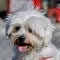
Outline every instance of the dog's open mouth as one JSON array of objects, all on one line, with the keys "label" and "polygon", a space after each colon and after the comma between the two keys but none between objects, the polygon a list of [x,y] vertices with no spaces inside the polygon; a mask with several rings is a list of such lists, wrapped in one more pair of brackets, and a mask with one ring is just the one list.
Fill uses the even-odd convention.
[{"label": "dog's open mouth", "polygon": [[17,45],[18,50],[21,52],[26,52],[31,46],[31,44],[27,43],[21,43],[19,42],[14,44]]},{"label": "dog's open mouth", "polygon": [[18,46],[19,51],[22,52],[26,52],[27,50],[31,45],[27,43],[20,43]]}]

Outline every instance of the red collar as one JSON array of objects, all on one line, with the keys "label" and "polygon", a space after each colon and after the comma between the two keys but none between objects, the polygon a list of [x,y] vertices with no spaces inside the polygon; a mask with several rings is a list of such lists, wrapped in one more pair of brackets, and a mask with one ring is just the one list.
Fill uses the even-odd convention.
[{"label": "red collar", "polygon": [[38,59],[40,60],[47,60],[53,57],[54,56],[48,56],[50,57],[44,57]]}]

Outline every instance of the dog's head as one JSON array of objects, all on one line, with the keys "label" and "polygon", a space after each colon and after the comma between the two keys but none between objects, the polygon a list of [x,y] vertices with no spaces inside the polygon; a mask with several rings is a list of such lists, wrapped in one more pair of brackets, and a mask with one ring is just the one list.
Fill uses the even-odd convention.
[{"label": "dog's head", "polygon": [[8,16],[8,20],[6,26],[6,34],[11,41],[13,45],[14,43],[14,46],[16,46],[20,52],[30,52],[34,50],[38,50],[41,49],[42,46],[45,46],[49,44],[51,39],[52,33],[53,30],[54,32],[54,26],[53,25],[48,18],[44,17],[43,15],[38,12],[34,11],[30,12],[18,12],[14,14],[9,17]]}]

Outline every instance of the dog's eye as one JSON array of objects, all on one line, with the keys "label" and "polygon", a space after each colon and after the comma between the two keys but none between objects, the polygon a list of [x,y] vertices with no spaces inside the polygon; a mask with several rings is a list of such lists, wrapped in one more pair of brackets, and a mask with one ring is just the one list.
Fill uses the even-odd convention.
[{"label": "dog's eye", "polygon": [[28,30],[31,34],[32,32],[31,28],[30,27]]},{"label": "dog's eye", "polygon": [[21,27],[20,26],[16,26],[15,29],[17,32]]}]

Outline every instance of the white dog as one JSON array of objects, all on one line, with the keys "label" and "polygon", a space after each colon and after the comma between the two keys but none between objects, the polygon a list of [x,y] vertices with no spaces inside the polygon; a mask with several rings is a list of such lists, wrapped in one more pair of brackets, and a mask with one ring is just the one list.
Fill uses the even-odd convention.
[{"label": "white dog", "polygon": [[53,30],[54,32],[55,27],[54,26],[49,19],[44,16],[43,15],[43,14],[37,11],[30,11],[26,12],[18,12],[13,14],[7,18],[8,22],[7,20],[6,29],[6,33],[7,37],[11,40],[11,43],[15,46],[19,53],[18,54],[18,59],[16,60],[60,60],[60,52],[52,45],[51,41],[52,35]]}]

